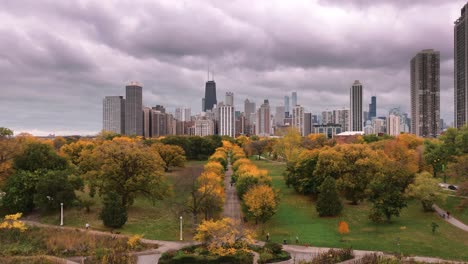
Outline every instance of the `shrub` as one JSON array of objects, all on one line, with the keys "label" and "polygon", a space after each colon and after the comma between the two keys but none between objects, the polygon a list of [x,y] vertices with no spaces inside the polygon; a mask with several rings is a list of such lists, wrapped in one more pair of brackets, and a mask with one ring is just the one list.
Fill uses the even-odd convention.
[{"label": "shrub", "polygon": [[105,196],[104,202],[104,206],[99,216],[101,220],[102,219],[105,226],[115,228],[119,228],[125,224],[127,220],[127,212],[126,207],[122,205],[120,196],[113,192],[112,192]]},{"label": "shrub", "polygon": [[264,247],[268,250],[274,254],[280,254],[282,252],[283,248],[281,244],[272,242],[267,242]]}]

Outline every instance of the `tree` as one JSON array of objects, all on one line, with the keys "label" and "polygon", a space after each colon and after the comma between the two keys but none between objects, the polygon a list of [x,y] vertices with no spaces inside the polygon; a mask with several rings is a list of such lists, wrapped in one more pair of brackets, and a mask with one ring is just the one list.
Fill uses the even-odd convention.
[{"label": "tree", "polygon": [[185,157],[185,153],[183,149],[179,146],[174,145],[158,144],[154,144],[151,148],[159,154],[161,158],[164,163],[164,169],[167,173],[167,170],[168,172],[170,167],[183,167],[186,160]]},{"label": "tree", "polygon": [[66,159],[58,155],[55,151],[52,146],[44,143],[38,142],[32,142],[27,144],[23,152],[19,155],[14,158],[14,168],[18,170],[24,170],[33,172],[40,169],[49,170],[62,170],[67,169],[68,165]]},{"label": "tree", "polygon": [[434,179],[429,173],[425,172],[423,173],[417,174],[413,184],[410,184],[407,189],[406,192],[409,197],[414,198],[420,201],[425,212],[433,211],[432,207],[435,201],[440,199],[443,197],[438,184],[438,180]]},{"label": "tree", "polygon": [[21,152],[21,144],[15,138],[11,138],[7,136],[5,137],[0,137],[0,186],[3,186],[3,184],[6,180],[14,171],[12,166],[14,158],[17,155]]},{"label": "tree", "polygon": [[443,168],[448,161],[448,158],[443,147],[442,142],[438,141],[434,141],[426,140],[424,143],[425,148],[424,149],[424,158],[427,164],[429,164],[432,166],[433,174],[434,178],[436,178],[438,173],[442,171]]},{"label": "tree", "polygon": [[245,206],[247,210],[247,214],[254,218],[256,222],[261,221],[259,222],[264,223],[272,217],[276,212],[278,204],[278,197],[277,195],[270,186],[260,185],[250,188],[245,195],[244,193],[243,199]]},{"label": "tree", "polygon": [[71,163],[78,166],[82,158],[82,156],[87,155],[82,151],[92,151],[96,145],[96,144],[91,141],[83,140],[78,140],[78,141],[68,144],[65,145],[60,148],[60,151],[61,155],[68,159]]},{"label": "tree", "polygon": [[295,160],[298,156],[301,150],[301,143],[302,139],[301,135],[297,129],[293,128],[289,128],[283,138],[280,138],[274,148],[275,153],[280,157],[284,159],[289,162]]},{"label": "tree", "polygon": [[250,148],[251,153],[258,156],[258,160],[260,160],[260,158],[263,153],[264,152],[267,145],[267,141],[265,140],[258,140],[256,141],[251,141],[248,146],[249,150]]},{"label": "tree", "polygon": [[32,211],[34,208],[34,198],[36,182],[38,177],[35,173],[28,171],[19,170],[14,174],[7,179],[6,184],[4,190],[6,193],[2,199],[2,203],[7,212],[11,213],[22,212],[24,213]]},{"label": "tree", "polygon": [[463,156],[458,156],[454,158],[454,162],[450,163],[447,168],[447,172],[446,173],[452,177],[459,179],[461,181],[468,181],[468,155],[461,155]]},{"label": "tree", "polygon": [[199,200],[200,206],[201,211],[205,214],[205,220],[208,220],[209,218],[213,218],[215,213],[221,212],[223,208],[225,195],[223,186],[222,185],[222,179],[216,173],[208,171],[201,174],[197,180],[199,197],[203,198]]},{"label": "tree", "polygon": [[214,220],[204,220],[198,227],[194,239],[196,241],[202,242],[212,254],[223,256],[234,254],[240,250],[248,250],[248,245],[253,243],[253,233],[249,232],[249,230],[240,227],[239,223],[235,223],[231,218],[225,218],[216,221]]},{"label": "tree", "polygon": [[13,131],[10,129],[4,127],[0,127],[0,137],[1,139],[5,138],[9,138],[9,137],[13,136]]},{"label": "tree", "polygon": [[74,192],[75,188],[68,178],[69,171],[40,171],[37,177],[37,181],[35,186],[34,201],[35,206],[39,206],[41,209],[50,210],[56,210],[60,208],[60,203],[63,203],[65,207],[71,206],[76,197]]},{"label": "tree", "polygon": [[341,236],[341,241],[344,241],[343,236],[348,234],[349,232],[349,227],[347,223],[348,222],[342,221],[339,222],[338,231]]},{"label": "tree", "polygon": [[245,172],[245,174],[240,174],[236,180],[236,190],[239,196],[239,197],[243,197],[246,192],[251,188],[257,185],[266,185],[270,186],[271,184],[271,177],[268,176],[266,170],[259,170],[258,168],[254,167],[249,171]]},{"label": "tree", "polygon": [[286,183],[289,187],[291,184],[293,188],[298,192],[305,195],[310,194],[318,195],[318,188],[322,183],[325,177],[320,177],[315,173],[315,169],[318,161],[320,150],[303,150],[300,154],[296,162],[288,162],[286,171],[284,175]]},{"label": "tree", "polygon": [[316,205],[316,209],[320,217],[327,216],[336,216],[340,214],[343,208],[343,206],[339,197],[337,190],[335,179],[331,177],[327,177],[322,184],[319,189],[320,193],[319,193]]},{"label": "tree", "polygon": [[121,203],[122,199],[117,193],[113,192],[106,193],[103,203],[103,207],[101,212],[99,216],[105,226],[113,228],[120,228],[126,223],[127,219],[127,210],[124,204]]},{"label": "tree", "polygon": [[58,136],[54,138],[53,143],[54,148],[58,151],[59,149],[60,151],[60,148],[66,144],[67,144],[67,141],[65,140],[66,139],[60,136]]},{"label": "tree", "polygon": [[84,152],[80,166],[86,173],[86,178],[92,186],[97,187],[100,194],[105,194],[110,191],[115,191],[122,200],[121,203],[126,207],[132,204],[135,197],[139,194],[143,195],[151,199],[161,199],[167,196],[169,188],[163,176],[163,162],[160,157],[156,152],[150,150],[140,142],[124,137],[117,137],[112,140],[106,141],[96,147],[90,152]]}]

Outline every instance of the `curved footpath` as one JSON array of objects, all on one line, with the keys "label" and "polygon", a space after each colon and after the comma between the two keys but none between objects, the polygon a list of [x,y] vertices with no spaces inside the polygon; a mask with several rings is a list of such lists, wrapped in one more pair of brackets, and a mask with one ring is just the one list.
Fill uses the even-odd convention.
[{"label": "curved footpath", "polygon": [[468,232],[468,225],[465,224],[452,216],[449,217],[451,218],[443,217],[446,215],[446,211],[434,204],[433,207],[436,212],[447,222],[458,228],[467,232]]}]

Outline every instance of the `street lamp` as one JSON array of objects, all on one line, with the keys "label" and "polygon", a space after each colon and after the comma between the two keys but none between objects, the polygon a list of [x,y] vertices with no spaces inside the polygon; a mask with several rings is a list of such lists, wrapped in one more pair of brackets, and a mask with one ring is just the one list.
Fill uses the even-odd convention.
[{"label": "street lamp", "polygon": [[61,215],[60,222],[60,226],[63,226],[63,203],[60,203],[61,207]]},{"label": "street lamp", "polygon": [[184,217],[180,216],[180,241],[184,240],[183,239],[183,233],[181,232],[183,232],[182,228],[183,222],[183,218]]}]

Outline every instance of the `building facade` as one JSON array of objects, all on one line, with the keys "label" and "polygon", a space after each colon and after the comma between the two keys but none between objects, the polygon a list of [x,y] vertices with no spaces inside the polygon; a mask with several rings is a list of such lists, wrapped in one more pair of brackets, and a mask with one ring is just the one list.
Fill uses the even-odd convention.
[{"label": "building facade", "polygon": [[468,20],[467,16],[468,8],[468,3],[461,10],[461,16],[454,22],[454,126],[459,128],[467,124],[468,114]]},{"label": "building facade", "polygon": [[363,124],[362,115],[363,117],[362,108],[362,99],[363,87],[359,80],[356,80],[352,86],[350,90],[350,106],[349,121],[350,119],[349,126],[349,130],[352,131],[362,131]]},{"label": "building facade", "polygon": [[305,135],[304,130],[304,107],[297,105],[292,108],[293,109],[292,118],[292,127],[296,128],[301,134],[303,136]]},{"label": "building facade", "polygon": [[217,104],[216,88],[216,84],[214,80],[209,80],[211,81],[207,81],[205,87],[205,93],[204,102],[205,104],[203,110],[204,108],[204,112],[208,111],[213,109],[213,106]]},{"label": "building facade", "polygon": [[439,126],[440,116],[440,53],[431,49],[420,51],[411,61],[411,130],[413,134],[423,137],[437,137],[440,132]]},{"label": "building facade", "polygon": [[314,125],[313,128],[313,133],[316,134],[323,134],[328,138],[330,139],[341,133],[341,125],[337,124],[328,124],[326,125]]},{"label": "building facade", "polygon": [[213,120],[209,119],[196,119],[194,124],[195,130],[194,134],[197,136],[205,136],[214,135],[214,124]]},{"label": "building facade", "polygon": [[387,118],[387,134],[391,136],[398,136],[401,132],[401,123],[400,116],[392,114],[390,114]]},{"label": "building facade", "polygon": [[143,136],[143,115],[142,92],[142,85],[137,82],[130,82],[126,87],[125,112],[125,135],[132,135]]},{"label": "building facade", "polygon": [[333,122],[329,122],[331,123],[340,124],[343,132],[349,131],[349,110],[347,109],[341,109],[337,110],[333,110]]},{"label": "building facade", "polygon": [[235,119],[234,106],[230,105],[225,105],[220,103],[218,107],[219,115],[219,135],[223,136],[227,136],[234,137],[235,135]]},{"label": "building facade", "polygon": [[264,102],[258,110],[257,113],[256,130],[255,128],[256,132],[257,135],[266,137],[270,136],[271,131],[270,130],[271,123],[270,122],[270,108],[269,101],[265,98]]},{"label": "building facade", "polygon": [[372,120],[372,119],[377,117],[377,107],[376,96],[372,96],[371,99],[371,103],[369,105],[369,110],[367,119],[363,120],[365,121],[368,120]]},{"label": "building facade", "polygon": [[121,96],[106,96],[103,100],[103,130],[107,131],[111,131],[115,133],[121,134],[125,134],[125,99]]}]

